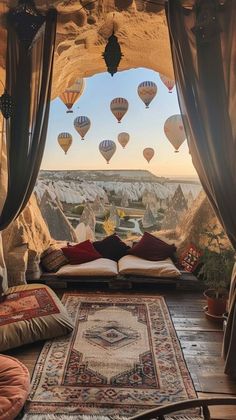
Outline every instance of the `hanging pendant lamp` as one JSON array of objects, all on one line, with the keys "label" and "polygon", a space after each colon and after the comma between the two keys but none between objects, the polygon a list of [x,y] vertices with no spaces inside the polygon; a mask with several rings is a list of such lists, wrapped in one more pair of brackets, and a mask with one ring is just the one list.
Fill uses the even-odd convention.
[{"label": "hanging pendant lamp", "polygon": [[108,42],[102,55],[105,61],[107,68],[107,70],[111,75],[112,76],[117,72],[119,64],[123,55],[119,44],[118,39],[115,35],[113,29],[113,31],[112,35],[108,38]]},{"label": "hanging pendant lamp", "polygon": [[16,7],[10,10],[8,15],[10,23],[14,26],[20,41],[28,48],[31,44],[35,36],[44,22],[45,21],[45,17],[37,11],[33,0],[18,0],[18,3]]}]

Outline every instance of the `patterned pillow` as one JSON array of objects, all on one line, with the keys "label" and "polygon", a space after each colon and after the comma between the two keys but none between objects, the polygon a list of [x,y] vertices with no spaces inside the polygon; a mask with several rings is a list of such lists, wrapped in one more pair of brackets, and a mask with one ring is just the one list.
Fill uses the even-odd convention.
[{"label": "patterned pillow", "polygon": [[17,286],[9,288],[4,298],[1,298],[0,311],[0,352],[26,344],[41,340],[50,339],[70,333],[73,329],[73,322],[69,317],[65,308],[52,290],[45,285],[33,284],[31,285]]},{"label": "patterned pillow", "polygon": [[190,244],[185,250],[182,254],[180,258],[180,263],[182,268],[186,271],[190,272],[194,272],[199,263],[202,253],[199,249],[198,250],[194,244]]},{"label": "patterned pillow", "polygon": [[67,264],[68,264],[68,260],[60,248],[59,249],[54,245],[48,248],[41,256],[41,264],[44,270],[48,272],[54,272],[58,271],[58,269]]}]

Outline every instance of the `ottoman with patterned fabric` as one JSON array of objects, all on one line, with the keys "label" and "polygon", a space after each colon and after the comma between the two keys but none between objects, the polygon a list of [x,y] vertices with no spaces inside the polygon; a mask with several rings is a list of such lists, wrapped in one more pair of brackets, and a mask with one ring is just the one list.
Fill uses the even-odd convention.
[{"label": "ottoman with patterned fabric", "polygon": [[20,362],[16,359],[5,355],[0,355],[0,420],[13,420],[20,412],[27,398],[30,388],[30,375],[28,369]]}]

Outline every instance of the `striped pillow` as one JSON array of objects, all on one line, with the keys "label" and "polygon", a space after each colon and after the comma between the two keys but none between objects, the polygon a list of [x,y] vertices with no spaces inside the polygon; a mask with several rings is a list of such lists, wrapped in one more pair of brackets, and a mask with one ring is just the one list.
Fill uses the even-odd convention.
[{"label": "striped pillow", "polygon": [[54,272],[58,271],[59,268],[69,263],[67,259],[60,248],[56,248],[55,246],[50,246],[41,256],[41,264],[44,270],[48,272]]}]

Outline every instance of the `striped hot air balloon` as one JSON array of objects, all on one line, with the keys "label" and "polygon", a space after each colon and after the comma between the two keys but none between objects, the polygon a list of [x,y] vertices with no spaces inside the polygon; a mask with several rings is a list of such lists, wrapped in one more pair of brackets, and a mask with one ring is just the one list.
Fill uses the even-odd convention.
[{"label": "striped hot air balloon", "polygon": [[168,89],[169,93],[172,93],[172,89],[173,89],[175,85],[175,81],[162,74],[159,73],[159,74],[161,80]]},{"label": "striped hot air balloon", "polygon": [[114,154],[116,150],[116,145],[114,141],[110,140],[104,140],[100,142],[99,146],[99,150],[100,152],[107,162],[108,165],[110,160]]},{"label": "striped hot air balloon", "polygon": [[153,157],[155,153],[154,149],[152,148],[146,148],[143,150],[143,154],[144,158],[147,160],[148,164]]},{"label": "striped hot air balloon", "polygon": [[80,135],[81,136],[81,140],[84,140],[84,138],[89,129],[91,125],[90,119],[88,117],[84,116],[78,116],[74,121],[74,126],[76,130]]},{"label": "striped hot air balloon", "polygon": [[59,96],[63,103],[66,105],[67,109],[67,113],[71,113],[73,112],[72,108],[74,104],[80,97],[83,94],[85,86],[85,81],[82,77],[81,79],[78,79],[71,87],[67,89]]},{"label": "striped hot air balloon", "polygon": [[110,106],[111,111],[116,118],[117,118],[119,124],[121,121],[121,120],[126,113],[129,105],[127,100],[124,98],[118,97],[116,98],[115,98],[111,101]]},{"label": "striped hot air balloon", "polygon": [[157,91],[157,86],[154,82],[150,81],[145,81],[141,83],[140,83],[137,90],[139,96],[146,106],[146,108],[149,108],[149,105],[156,95]]},{"label": "striped hot air balloon", "polygon": [[175,152],[178,152],[178,150],[186,138],[186,136],[183,124],[181,115],[179,114],[175,114],[177,115],[173,115],[166,120],[164,126],[164,131],[166,136],[175,149]]},{"label": "striped hot air balloon", "polygon": [[59,134],[57,139],[60,146],[66,154],[70,147],[72,143],[72,135],[70,133],[66,132],[63,132]]},{"label": "striped hot air balloon", "polygon": [[125,147],[129,141],[130,137],[128,133],[124,132],[122,132],[118,134],[118,141],[121,145],[124,149]]}]

